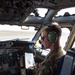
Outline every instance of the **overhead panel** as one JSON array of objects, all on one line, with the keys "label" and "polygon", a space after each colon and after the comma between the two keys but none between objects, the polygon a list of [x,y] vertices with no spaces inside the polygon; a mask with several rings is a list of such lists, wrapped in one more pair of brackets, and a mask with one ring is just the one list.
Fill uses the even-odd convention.
[{"label": "overhead panel", "polygon": [[28,15],[29,17],[30,13],[34,11],[34,9],[39,8],[39,7],[42,8],[50,8],[55,10],[64,8],[68,7],[72,6],[70,7],[75,6],[75,1],[73,0],[0,0],[0,24],[10,24],[14,25],[12,24],[19,25],[22,23],[23,23],[23,22],[27,17]]}]

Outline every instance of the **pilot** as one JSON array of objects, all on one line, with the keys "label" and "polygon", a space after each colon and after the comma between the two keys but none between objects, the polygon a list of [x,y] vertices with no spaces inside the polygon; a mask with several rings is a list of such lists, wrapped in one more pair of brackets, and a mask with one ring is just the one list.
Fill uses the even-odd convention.
[{"label": "pilot", "polygon": [[48,55],[47,55],[45,59],[40,65],[36,73],[36,75],[55,75],[56,73],[57,67],[57,63],[58,63],[60,58],[64,55],[66,54],[65,49],[64,51],[60,45],[60,38],[62,33],[61,28],[58,24],[59,23],[52,23],[51,26],[44,28],[41,34],[41,42],[45,49],[50,49],[50,51]]}]

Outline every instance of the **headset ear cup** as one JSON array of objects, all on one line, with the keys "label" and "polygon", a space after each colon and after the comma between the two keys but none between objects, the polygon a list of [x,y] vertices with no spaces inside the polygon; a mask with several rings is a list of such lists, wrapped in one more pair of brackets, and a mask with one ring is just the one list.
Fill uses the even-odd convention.
[{"label": "headset ear cup", "polygon": [[48,39],[51,43],[55,43],[57,40],[57,33],[55,32],[50,32],[48,35]]}]

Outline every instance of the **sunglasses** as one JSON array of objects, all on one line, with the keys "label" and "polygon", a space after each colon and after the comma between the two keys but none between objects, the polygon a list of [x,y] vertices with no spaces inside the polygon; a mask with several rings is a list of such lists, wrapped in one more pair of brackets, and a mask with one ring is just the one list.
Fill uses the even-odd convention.
[{"label": "sunglasses", "polygon": [[48,37],[46,36],[42,37],[41,35],[41,40],[44,41],[45,37]]}]

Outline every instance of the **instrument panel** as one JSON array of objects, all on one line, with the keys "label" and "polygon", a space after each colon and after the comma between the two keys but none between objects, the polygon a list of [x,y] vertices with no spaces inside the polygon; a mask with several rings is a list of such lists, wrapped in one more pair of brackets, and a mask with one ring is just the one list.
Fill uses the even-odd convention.
[{"label": "instrument panel", "polygon": [[[5,74],[3,74],[3,73],[8,73],[7,75],[10,73],[10,74],[16,74],[17,73],[17,74],[20,73],[20,68],[19,68],[20,64],[19,61],[20,61],[20,53],[18,52],[18,49],[0,49],[0,73],[2,73],[2,75],[5,75]],[[11,71],[11,70],[14,70],[14,71]],[[8,72],[9,72],[9,73]]]},{"label": "instrument panel", "polygon": [[2,41],[4,42],[0,42],[0,75],[21,75],[21,65],[20,64],[22,56],[23,58],[24,53],[29,51],[30,47],[33,46],[33,43],[24,41]]}]

